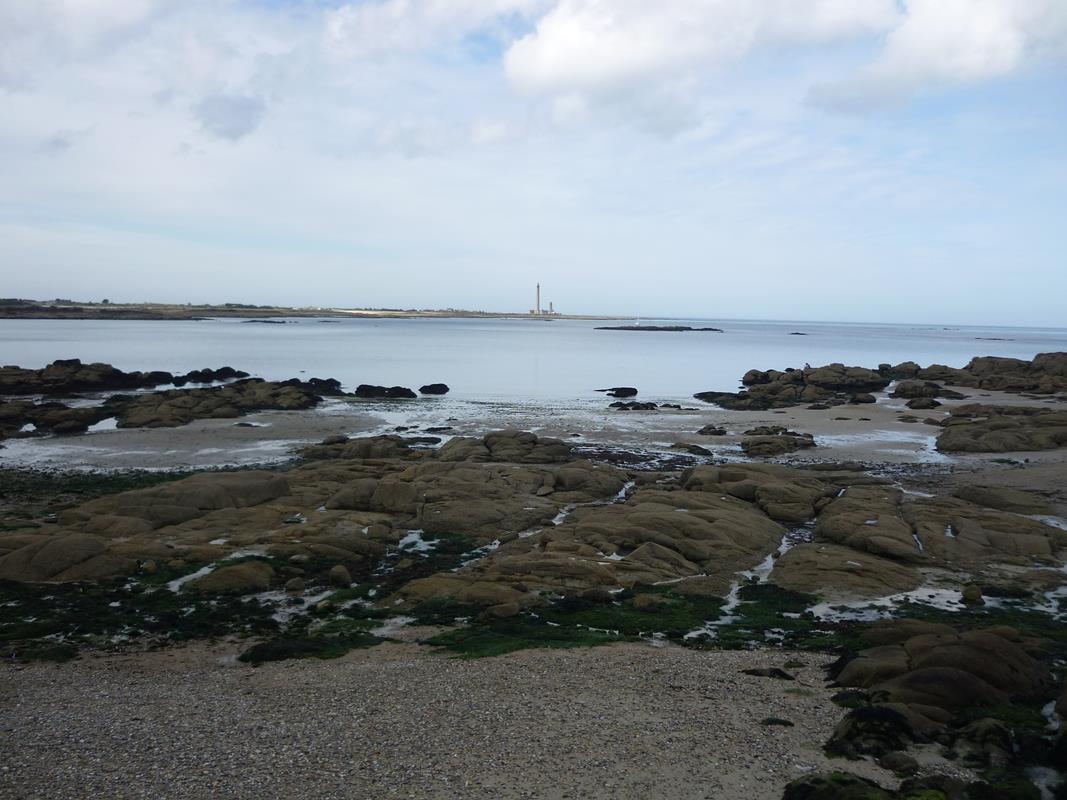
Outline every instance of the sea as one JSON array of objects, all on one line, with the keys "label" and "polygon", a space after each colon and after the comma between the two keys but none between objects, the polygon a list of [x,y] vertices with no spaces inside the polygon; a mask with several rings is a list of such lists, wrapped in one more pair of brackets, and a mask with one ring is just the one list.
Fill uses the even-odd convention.
[{"label": "sea", "polygon": [[603,398],[595,390],[616,386],[638,387],[641,399],[663,402],[685,400],[698,391],[735,391],[747,369],[780,369],[837,362],[868,367],[908,360],[962,366],[975,355],[994,355],[1029,359],[1040,352],[1067,351],[1067,328],[986,327],[789,321],[641,319],[638,324],[719,328],[723,331],[643,332],[597,329],[636,324],[630,321],[517,318],[302,318],[252,322],[231,318],[179,321],[92,320],[0,320],[0,363],[38,368],[58,358],[106,362],[124,370],[164,370],[176,373],[227,365],[267,379],[336,378],[350,391],[361,383],[417,387],[439,381],[451,387],[450,398],[469,401],[566,403]]}]

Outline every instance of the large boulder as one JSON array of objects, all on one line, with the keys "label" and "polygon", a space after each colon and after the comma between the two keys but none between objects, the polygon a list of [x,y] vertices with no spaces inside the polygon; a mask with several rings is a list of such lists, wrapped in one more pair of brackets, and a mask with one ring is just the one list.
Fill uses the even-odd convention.
[{"label": "large boulder", "polygon": [[836,599],[876,598],[914,589],[922,584],[922,576],[915,567],[866,552],[861,552],[841,545],[818,543],[806,543],[792,548],[776,561],[771,580],[784,588]]}]

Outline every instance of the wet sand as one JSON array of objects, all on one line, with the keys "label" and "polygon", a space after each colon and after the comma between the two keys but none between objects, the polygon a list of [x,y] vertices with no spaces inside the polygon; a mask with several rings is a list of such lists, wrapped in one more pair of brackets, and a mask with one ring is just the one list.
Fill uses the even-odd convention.
[{"label": "wet sand", "polygon": [[[779,425],[814,435],[818,446],[776,460],[784,464],[841,461],[975,469],[995,458],[1038,464],[1061,464],[1067,461],[1063,451],[991,454],[939,454],[934,445],[939,428],[922,420],[943,420],[954,405],[976,402],[1013,405],[1059,406],[1059,402],[1030,399],[1013,394],[964,390],[967,400],[948,400],[934,411],[910,411],[903,400],[888,397],[888,390],[877,394],[878,403],[836,406],[824,411],[803,407],[766,411],[727,411],[695,401],[683,402],[684,410],[622,411],[608,408],[608,399],[551,404],[426,398],[412,401],[371,401],[332,399],[309,411],[255,413],[236,419],[202,420],[177,428],[102,430],[81,436],[8,439],[0,453],[5,466],[53,469],[175,469],[281,462],[291,458],[295,450],[333,435],[366,436],[398,432],[404,435],[424,435],[425,428],[447,426],[450,430],[438,436],[445,440],[453,435],[482,435],[487,431],[508,428],[529,430],[582,445],[672,453],[672,445],[701,445],[718,458],[751,460],[739,449],[743,431],[762,425]],[[727,436],[700,436],[695,432],[707,424],[726,428]]]}]

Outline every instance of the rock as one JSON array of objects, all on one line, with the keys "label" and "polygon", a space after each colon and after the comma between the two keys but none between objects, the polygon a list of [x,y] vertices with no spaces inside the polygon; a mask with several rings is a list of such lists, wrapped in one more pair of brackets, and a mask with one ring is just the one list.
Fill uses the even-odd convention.
[{"label": "rock", "polygon": [[490,606],[487,610],[488,614],[496,618],[508,618],[516,616],[521,612],[522,608],[518,602],[512,601]]},{"label": "rock", "polygon": [[537,464],[557,463],[570,460],[572,452],[572,446],[558,439],[537,436],[533,433],[514,430],[492,432],[481,438],[456,437],[443,445],[437,453],[438,460],[446,462],[461,461],[490,462],[503,462]]},{"label": "rock", "polygon": [[849,547],[820,543],[806,543],[792,548],[776,561],[774,572],[774,582],[790,590],[832,597],[860,597],[873,598],[917,588],[923,582],[920,573],[913,567],[870,553],[861,553]]},{"label": "rock", "polygon": [[848,403],[853,396],[868,394],[885,388],[891,380],[876,372],[858,367],[847,367],[841,364],[832,364],[822,367],[814,368],[761,371],[751,370],[743,376],[742,382],[747,388],[740,393],[704,392],[693,395],[698,399],[729,409],[742,410],[761,410],[813,403]]},{"label": "rock", "polygon": [[[963,399],[964,395],[960,393],[946,389],[937,383],[930,381],[906,380],[897,383],[890,396],[896,398],[905,398],[915,400],[931,400],[938,397],[952,399]],[[936,406],[914,406],[909,403],[908,407],[917,408],[924,407],[929,408]]]},{"label": "rock", "polygon": [[445,395],[450,391],[449,387],[443,383],[433,383],[431,384],[424,385],[419,388],[419,393],[425,395]]},{"label": "rock", "polygon": [[640,402],[636,401],[620,402],[609,403],[609,408],[614,408],[621,411],[640,411],[655,410],[658,404],[651,402]]},{"label": "rock", "polygon": [[767,717],[760,721],[760,725],[767,726],[794,727],[794,723],[786,719],[775,717]]},{"label": "rock", "polygon": [[915,775],[919,769],[919,764],[917,760],[903,751],[892,751],[881,756],[876,760],[878,765],[900,776],[908,776]]},{"label": "rock", "polygon": [[287,581],[284,587],[287,592],[294,593],[304,593],[306,586],[305,581],[299,577],[294,577]]},{"label": "rock", "polygon": [[638,390],[633,387],[611,387],[613,388],[601,389],[597,389],[596,392],[606,393],[608,396],[616,398],[627,398],[636,396],[638,394]]},{"label": "rock", "polygon": [[346,567],[342,564],[335,564],[327,573],[327,578],[331,584],[340,588],[347,588],[351,586],[352,582],[352,578],[350,573]]},{"label": "rock", "polygon": [[769,667],[767,668],[755,668],[742,670],[743,674],[759,677],[765,677],[792,681],[796,678],[778,667]]},{"label": "rock", "polygon": [[953,408],[950,417],[943,423],[944,429],[937,439],[937,450],[944,452],[1007,452],[1054,449],[1067,446],[1067,411],[1019,406],[989,406],[977,404],[969,404]]},{"label": "rock", "polygon": [[335,435],[323,439],[320,445],[323,446],[329,446],[348,443],[349,439],[346,435]]},{"label": "rock", "polygon": [[907,408],[914,410],[928,410],[936,408],[942,405],[940,402],[930,397],[921,397],[910,400],[906,403]]},{"label": "rock", "polygon": [[696,432],[698,435],[707,436],[722,436],[727,435],[726,429],[710,424],[704,426]]},{"label": "rock", "polygon": [[864,688],[895,704],[906,704],[928,718],[936,719],[941,714],[948,719],[961,709],[976,706],[996,706],[1015,699],[1020,700],[1042,696],[1050,684],[1048,667],[1030,656],[1021,645],[988,630],[916,635],[896,644],[885,644],[863,650],[855,658],[840,660],[830,671],[836,685]]},{"label": "rock", "polygon": [[218,594],[241,593],[252,591],[262,591],[269,589],[274,575],[274,569],[264,561],[252,560],[246,562],[220,567],[202,577],[184,584],[183,589],[205,593]]},{"label": "rock", "polygon": [[178,389],[139,395],[116,405],[113,412],[119,428],[142,427],[172,427],[187,424],[196,419],[233,418],[245,413],[262,410],[300,410],[310,408],[322,401],[320,396],[300,386],[245,378],[223,386],[189,389]]},{"label": "rock", "polygon": [[416,393],[409,388],[398,386],[388,387],[364,384],[360,384],[355,390],[354,395],[359,398],[370,399],[413,399],[417,397]]},{"label": "rock", "polygon": [[907,716],[899,710],[885,705],[872,705],[851,709],[836,727],[825,747],[827,753],[853,759],[866,755],[882,757],[890,753],[906,749],[911,743],[925,739],[913,726]]},{"label": "rock", "polygon": [[782,796],[784,800],[893,800],[893,795],[873,782],[855,775],[843,772],[829,772],[809,775],[791,781],[786,787]]},{"label": "rock", "polygon": [[963,588],[961,600],[964,604],[970,606],[980,606],[984,604],[983,592],[981,586],[975,584],[971,584]]},{"label": "rock", "polygon": [[814,438],[811,434],[804,434],[789,430],[781,426],[764,426],[745,431],[745,437],[741,443],[741,448],[747,455],[755,457],[773,457],[816,446]]},{"label": "rock", "polygon": [[877,402],[876,398],[873,394],[867,393],[859,393],[851,395],[849,402],[853,404],[872,404]]},{"label": "rock", "polygon": [[975,768],[1005,768],[1011,762],[1015,748],[1011,729],[1001,721],[989,718],[981,718],[957,731],[953,740],[953,747],[963,765]]},{"label": "rock", "polygon": [[1049,502],[1034,492],[1006,487],[973,485],[961,485],[952,490],[953,496],[975,504],[1003,511],[1029,515],[1049,514],[1052,510]]}]

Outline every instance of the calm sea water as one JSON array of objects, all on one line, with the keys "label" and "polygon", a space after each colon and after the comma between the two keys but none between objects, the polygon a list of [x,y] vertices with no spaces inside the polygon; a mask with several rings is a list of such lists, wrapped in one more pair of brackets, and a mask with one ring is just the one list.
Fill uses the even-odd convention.
[{"label": "calm sea water", "polygon": [[161,369],[176,372],[229,365],[269,379],[312,376],[338,378],[348,389],[364,383],[417,387],[430,381],[450,384],[453,399],[565,401],[594,397],[593,390],[616,385],[636,386],[647,399],[681,399],[703,390],[734,390],[744,371],[835,362],[872,367],[906,360],[962,366],[974,355],[997,355],[1030,358],[1041,351],[1067,351],[1067,329],[1003,328],[713,320],[642,320],[642,324],[677,324],[721,327],[725,332],[647,333],[595,330],[596,326],[628,323],[561,320],[515,319],[302,319],[281,324],[255,324],[232,319],[168,321],[0,320],[0,363],[37,368],[59,357],[108,362],[125,370]]}]

